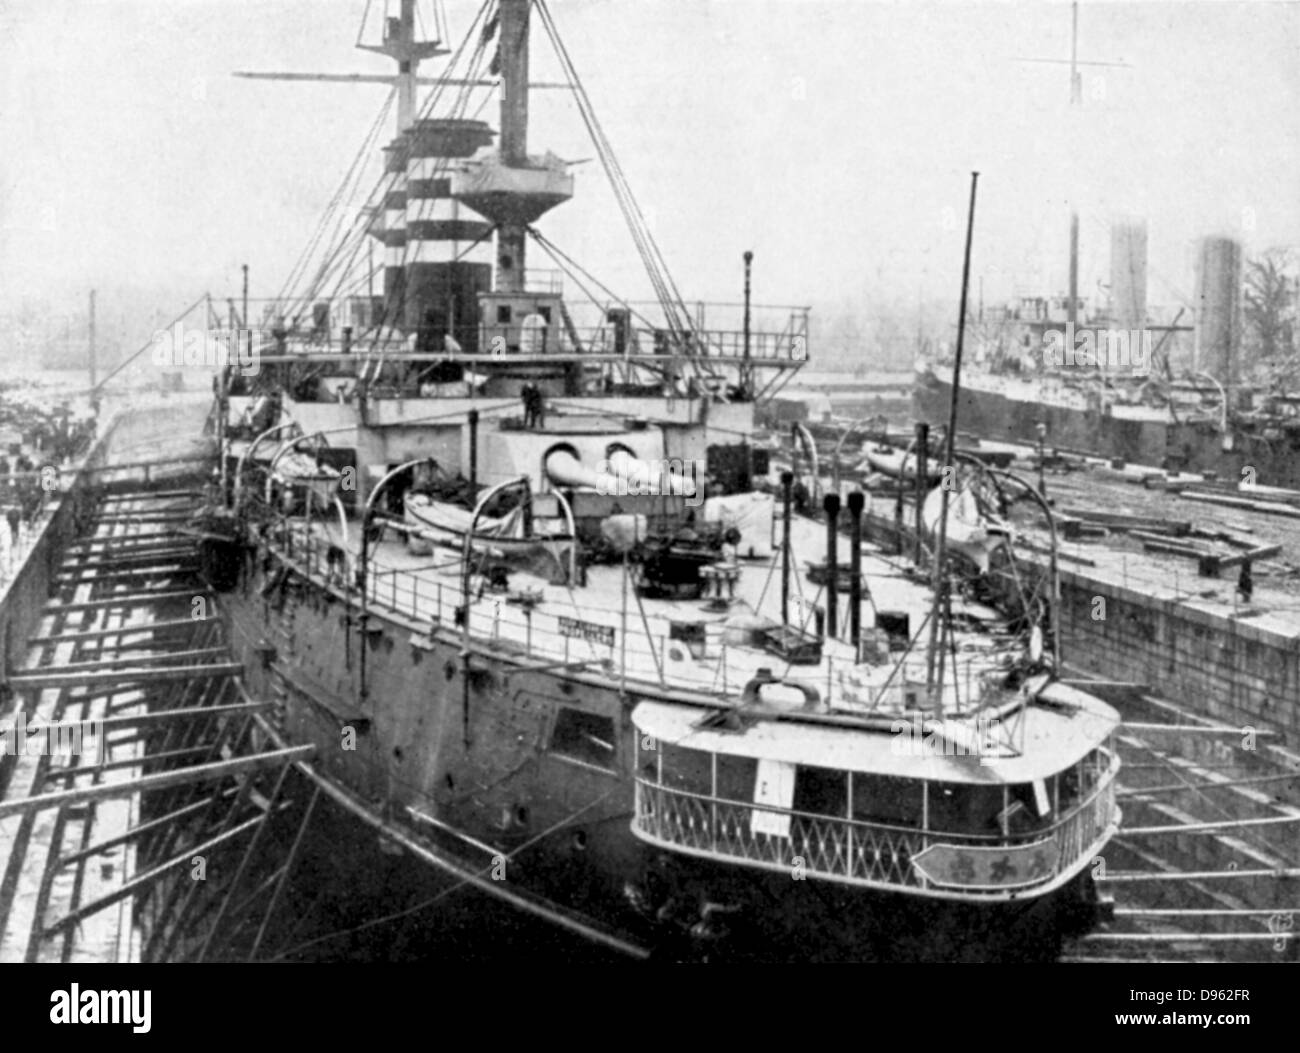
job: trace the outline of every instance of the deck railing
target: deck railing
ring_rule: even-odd
[[[739,699],[759,668],[766,667],[781,678],[791,677],[815,688],[821,701],[860,705],[863,689],[852,681],[853,656],[838,656],[828,649],[820,666],[791,666],[777,654],[728,644],[724,625],[707,621],[702,646],[672,637],[672,620],[643,610],[629,586],[628,608],[595,605],[589,593],[574,592],[568,607],[549,600],[543,609],[529,609],[518,597],[473,586],[467,612],[470,639],[548,663],[592,666],[635,686],[692,690],[727,699]],[[373,564],[364,576],[368,606],[390,610],[418,622],[464,629],[460,610],[466,606],[459,572],[434,581],[425,573]],[[329,560],[330,540],[306,527],[302,520],[282,519],[278,544],[286,555],[321,583],[355,588],[352,558],[343,563]],[[457,551],[434,548],[429,569],[460,567]],[[969,700],[986,689],[968,676],[949,685],[949,690]],[[803,627],[809,630],[814,606],[808,603]]]
[[[929,847],[943,845],[959,849],[1026,848],[1052,840],[1051,866],[1038,871],[1035,880],[1014,885],[1017,892],[1048,884],[1077,864],[1114,824],[1116,756],[1102,749],[1106,767],[1092,793],[1053,825],[1011,836],[946,833],[817,814],[719,798],[670,788],[642,776],[636,778],[633,829],[646,840],[669,849],[683,849],[698,855],[786,872],[802,869],[805,873],[855,884],[921,889],[935,888],[911,862]],[[755,813],[768,813],[788,820],[788,837],[756,831]],[[1005,896],[1012,888],[954,885],[949,887],[966,895]]]

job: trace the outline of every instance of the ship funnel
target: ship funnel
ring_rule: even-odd
[[[1126,217],[1113,222],[1111,228],[1110,263],[1111,300],[1110,321],[1114,328],[1124,330],[1139,330],[1145,327],[1147,319],[1147,226],[1144,220],[1132,217]]]
[[[1229,237],[1212,236],[1202,239],[1198,254],[1195,341],[1195,368],[1210,373],[1228,387],[1235,386],[1239,379],[1237,336],[1242,284],[1242,248],[1239,242]]]

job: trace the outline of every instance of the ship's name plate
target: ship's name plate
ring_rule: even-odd
[[[615,641],[615,628],[574,618],[559,616],[559,631],[562,636],[587,640],[605,646],[613,648]]]
[[[932,844],[912,858],[913,868],[934,884],[949,887],[987,890],[1015,888],[1037,884],[1053,876],[1056,870],[1057,846],[1056,836],[1020,846],[984,847]]]

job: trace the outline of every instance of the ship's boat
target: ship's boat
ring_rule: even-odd
[[[860,541],[856,498],[830,522],[792,507],[793,478],[769,479],[753,421],[757,394],[807,361],[807,312],[683,302],[595,118],[545,0],[493,0],[482,7],[426,104],[419,105],[409,0],[380,48],[399,58],[399,128],[368,206],[324,251],[331,260],[364,259],[368,239],[387,246],[383,297],[354,310],[308,280],[276,313],[315,319],[311,330],[278,327],[251,386],[218,385],[230,546],[241,547],[222,600],[251,697],[280,700],[263,733],[276,744],[313,743],[313,768],[333,801],[408,853],[421,873],[465,883],[593,943],[634,955],[842,959],[1052,957],[1064,933],[1091,920],[1090,862],[1116,830],[1114,710],[1056,679],[1048,582],[1033,617],[952,620],[923,575],[900,574],[895,556]],[[539,27],[550,40],[660,299],[656,306],[565,294],[565,276],[586,293],[597,287],[539,228],[540,219],[575,193],[569,164],[528,150],[529,39]],[[465,115],[490,68],[501,77],[500,128]],[[565,274],[538,275],[527,264],[540,250]]]
[[[858,471],[869,470],[885,474],[891,477],[915,482],[918,469],[916,456],[912,453],[885,446],[867,448],[864,452],[864,462],[854,470]],[[937,481],[940,476],[940,466],[932,462],[928,462],[926,470],[927,483]]]

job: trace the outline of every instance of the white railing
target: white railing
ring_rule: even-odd
[[[467,618],[470,638],[547,663],[598,666],[628,684],[694,691],[737,701],[760,668],[766,667],[779,678],[791,677],[815,688],[821,701],[860,711],[873,690],[888,698],[896,675],[882,687],[858,682],[852,656],[838,656],[828,648],[819,666],[791,666],[780,655],[752,647],[726,643],[727,629],[719,622],[704,622],[703,646],[672,637],[673,620],[643,610],[629,581],[627,606],[601,606],[587,592],[571,593],[569,606],[549,599],[543,609],[530,609],[508,593],[472,586]],[[458,552],[448,550],[440,557],[458,570],[441,581],[419,572],[371,564],[364,577],[368,607],[396,612],[418,622],[464,629],[460,611],[465,605]],[[352,560],[330,562],[327,553],[332,543],[295,520],[281,519],[279,543],[286,556],[303,567],[315,581],[356,590]],[[966,666],[978,674],[975,684],[967,675],[963,694],[970,701],[991,689],[980,677],[979,659],[969,659]],[[961,685],[956,681],[947,687],[955,700]],[[435,546],[433,560],[443,552]],[[880,702],[886,712],[894,707]]]
[[[931,887],[911,862],[929,846],[940,845],[962,848],[1025,848],[1054,839],[1055,847],[1051,865],[1038,872],[1035,880],[1016,884],[1015,892],[1049,884],[1078,863],[1114,825],[1116,757],[1107,750],[1098,751],[1108,764],[1092,794],[1056,823],[1024,833],[1008,836],[942,832],[815,814],[677,790],[640,776],[636,777],[634,829],[655,844],[771,869],[802,868],[805,872],[852,883],[922,889]],[[788,837],[755,831],[754,816],[758,811],[786,818]],[[964,895],[997,897],[1006,895],[1011,888],[976,886],[953,886]]]

